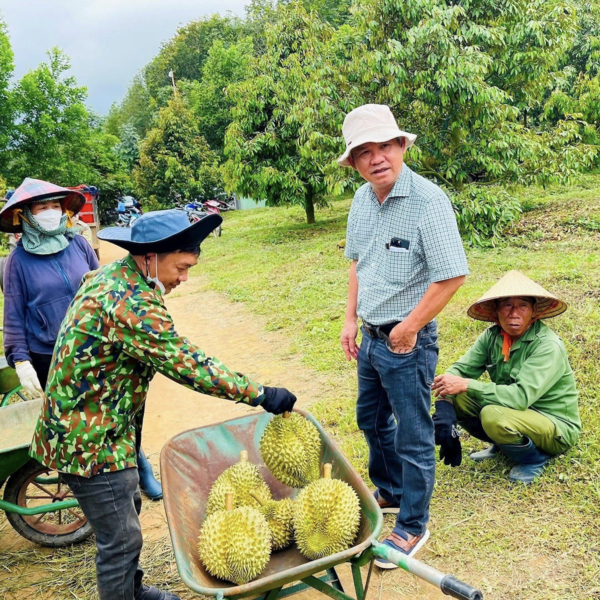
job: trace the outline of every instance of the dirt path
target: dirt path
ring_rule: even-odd
[[[249,375],[262,383],[287,387],[299,396],[298,406],[305,406],[318,399],[332,386],[325,376],[312,371],[302,364],[298,356],[290,354],[288,340],[279,332],[269,332],[261,319],[247,310],[243,304],[234,303],[221,295],[205,290],[203,277],[196,277],[183,284],[175,294],[167,297],[166,303],[173,318],[178,332],[187,336],[201,347],[207,355],[216,356],[231,368]],[[151,384],[145,414],[143,437],[143,446],[157,474],[160,450],[167,440],[182,431],[241,416],[259,410],[202,395],[183,387],[158,374]],[[370,599],[431,600],[445,598],[441,593],[407,575],[395,572],[381,575],[375,570],[371,583]],[[169,536],[162,502],[153,503],[146,501],[141,517],[145,539],[149,541],[168,540]],[[31,544],[16,535],[4,520],[0,529],[0,552],[28,548]],[[124,255],[123,251],[109,244],[101,244],[101,262],[105,264]],[[35,587],[19,592],[18,600],[46,598]],[[343,584],[353,593],[351,573],[349,567],[342,566],[339,570]],[[325,597],[311,590],[297,596],[298,600],[320,600]],[[181,599],[187,600],[198,596],[182,592]],[[30,582],[36,581],[36,571],[30,573]]]

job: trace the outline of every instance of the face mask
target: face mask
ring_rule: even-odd
[[[61,210],[55,209],[47,209],[35,215],[35,219],[39,226],[46,231],[50,232],[56,230],[60,225],[63,214]]]
[[[163,296],[166,292],[166,288],[158,278],[158,255],[156,255],[156,277],[152,278],[149,274],[149,268],[146,262],[147,268],[147,275],[146,277],[148,282],[154,283],[156,289],[160,291]]]

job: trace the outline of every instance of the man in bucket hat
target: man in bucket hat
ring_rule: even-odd
[[[144,406],[149,384],[155,373],[159,372],[184,386],[209,395],[257,406],[276,414],[292,410],[296,397],[287,390],[263,386],[244,375],[231,370],[215,358],[207,357],[198,346],[178,334],[164,304],[164,297],[187,279],[188,270],[197,263],[202,240],[223,221],[219,215],[210,215],[191,225],[183,211],[167,210],[143,214],[132,228],[108,228],[98,236],[130,251],[127,257],[86,275],[61,327],[55,348],[41,415],[37,424],[30,454],[42,463],[61,472],[94,530],[97,544],[96,571],[100,600],[174,600],[177,596],[142,584],[143,571],[137,566],[143,542],[138,516],[141,506],[137,465]]]
[[[517,464],[508,475],[511,481],[529,484],[539,475],[550,458],[565,451],[576,443],[581,432],[576,385],[563,342],[542,320],[560,315],[568,308],[565,303],[519,272],[514,270],[509,272],[480,299],[469,308],[468,315],[474,319],[495,323],[478,338],[472,348],[444,374],[435,378],[433,388],[440,399],[436,403],[436,434],[451,452],[460,452],[460,443],[450,433],[457,423],[475,437],[493,444],[488,448],[470,455],[474,461],[496,458],[501,452]],[[486,370],[492,382],[477,381]]]
[[[468,269],[453,209],[448,198],[438,186],[413,172],[403,161],[404,151],[413,144],[416,136],[399,129],[388,106],[369,104],[355,109],[346,116],[343,127],[346,149],[338,161],[340,165],[354,168],[367,181],[355,194],[348,220],[345,255],[351,260],[348,301],[341,341],[347,360],[356,359],[358,363],[357,421],[366,438],[369,448],[369,476],[377,488],[375,494],[383,511],[398,514],[393,533],[382,543],[412,557],[428,539],[429,505],[435,477],[435,463],[433,426],[430,414],[431,391],[438,355],[436,317],[463,283]],[[382,568],[396,568],[393,563],[379,558],[375,563]],[[362,344],[357,346],[358,316],[362,319]]]

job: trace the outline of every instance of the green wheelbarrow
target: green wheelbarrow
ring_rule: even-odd
[[[0,502],[0,510],[4,511],[12,527],[22,536],[31,541],[44,546],[59,547],[83,541],[92,534],[92,530],[67,484],[62,479],[61,474],[48,469],[35,460],[29,458],[28,452],[37,420],[41,411],[42,400],[29,400],[0,408],[0,488],[5,484],[3,498]]]
[[[482,592],[454,578],[378,543],[383,523],[383,516],[375,499],[360,477],[317,421],[308,413],[296,410],[317,425],[322,439],[322,462],[333,463],[333,476],[350,484],[359,496],[361,509],[361,522],[355,545],[347,550],[318,560],[311,561],[303,557],[295,546],[273,554],[262,575],[250,582],[239,586],[215,578],[206,572],[198,556],[197,545],[199,531],[206,514],[207,498],[212,484],[224,469],[237,462],[240,450],[248,450],[250,461],[259,466],[261,473],[277,499],[295,496],[298,492],[276,481],[262,461],[259,449],[259,440],[272,415],[264,413],[244,417],[178,434],[163,447],[161,454],[161,475],[164,497],[164,504],[178,570],[185,584],[199,594],[214,596],[219,600],[262,596],[264,600],[274,600],[312,587],[335,600],[365,600],[374,558],[383,556],[405,570],[438,587],[446,595],[467,600],[482,600]],[[355,599],[345,593],[335,570],[336,566],[346,562],[350,563],[356,595]],[[361,567],[368,565],[369,569],[366,582],[363,586]]]
[[[7,406],[13,395],[16,395],[19,399],[25,401],[29,399],[23,394],[21,385],[15,370],[9,366],[4,356],[0,356],[0,407]]]

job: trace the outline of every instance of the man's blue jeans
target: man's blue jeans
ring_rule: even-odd
[[[369,476],[383,498],[401,508],[396,523],[403,530],[414,535],[421,535],[425,531],[429,516],[429,506],[435,478],[435,462],[433,425],[430,413],[432,384],[438,360],[437,325],[434,320],[419,331],[415,348],[407,354],[396,354],[390,351],[383,340],[370,337],[363,328],[363,337],[358,356],[358,385],[357,420],[359,428],[364,432],[369,448]]]
[[[143,543],[142,530],[138,516],[141,509],[141,497],[139,487],[139,477],[137,468],[129,468],[119,471],[100,474],[89,478],[68,474],[63,475],[96,534],[96,570],[99,600],[134,600],[141,591],[143,572],[138,565],[139,558]]]

